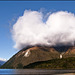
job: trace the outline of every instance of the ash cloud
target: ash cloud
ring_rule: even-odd
[[[54,46],[58,44],[61,45],[74,45],[75,37],[75,14],[72,13],[67,11],[60,11],[49,14],[47,19],[45,23],[44,18],[44,16],[47,16],[42,14],[44,13],[41,12],[28,10],[25,10],[23,16],[20,16],[17,21],[13,26],[12,31],[12,35],[13,39],[15,42],[14,48],[19,49],[21,49],[27,46],[31,45],[33,46],[39,44],[39,45]]]

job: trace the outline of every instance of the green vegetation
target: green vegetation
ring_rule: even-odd
[[[17,66],[18,69],[22,69],[23,67],[23,66],[20,62]]]
[[[27,68],[40,69],[75,69],[75,58],[73,57],[68,58],[56,59],[46,61],[36,62],[23,67],[24,69]]]

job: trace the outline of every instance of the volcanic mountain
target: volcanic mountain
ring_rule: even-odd
[[[59,59],[60,58],[60,54],[64,52],[63,57],[73,57],[71,56],[75,57],[75,47],[64,46],[58,47],[54,47],[40,46],[31,46],[26,48],[25,48],[21,50],[8,60],[2,67],[3,68],[23,68],[25,66],[35,62],[41,61],[45,61],[55,59]]]

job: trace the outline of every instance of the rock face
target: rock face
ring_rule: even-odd
[[[25,48],[21,50],[17,53],[5,63],[2,67],[3,68],[23,68],[25,66],[35,62],[41,61],[45,61],[53,59],[60,58],[60,54],[62,54],[62,58],[71,57],[75,57],[75,47],[63,47],[65,46],[61,47],[52,47],[38,46],[33,46],[35,47],[31,47]]]
[[[2,67],[3,68],[20,68],[29,64],[32,63],[39,61],[44,61],[53,59],[58,58],[59,58],[59,52],[57,52],[54,48],[46,47],[39,47],[35,46],[37,47],[32,47],[27,49],[23,49],[16,54],[5,63]]]

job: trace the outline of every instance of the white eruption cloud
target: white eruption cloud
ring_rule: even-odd
[[[23,15],[24,16],[19,17],[17,21],[13,26],[12,32],[13,38],[15,42],[15,43],[14,47],[18,49],[21,49],[27,46],[31,45],[35,45],[39,44],[42,45],[46,45],[51,46],[59,44],[70,45],[68,44],[73,45],[74,45],[75,37],[75,15],[73,13],[65,11],[60,11],[52,13],[49,15],[47,20],[45,22],[44,20],[44,16],[42,12],[27,10],[26,9]]]

